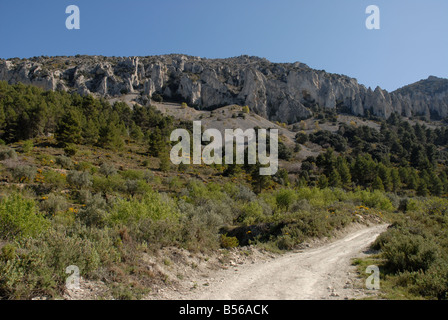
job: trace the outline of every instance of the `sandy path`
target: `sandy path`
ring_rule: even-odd
[[[225,300],[252,300],[267,299],[271,300],[336,299],[351,298],[355,296],[355,292],[360,292],[349,285],[353,278],[353,266],[351,266],[351,258],[362,256],[362,252],[375,240],[378,235],[386,230],[387,226],[381,225],[355,231],[336,241],[317,248],[307,249],[302,252],[288,254],[273,260],[240,266],[222,271],[209,286],[183,296],[182,299]]]

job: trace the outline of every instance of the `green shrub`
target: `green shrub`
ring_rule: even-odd
[[[419,272],[415,278],[415,284],[411,287],[411,291],[423,296],[428,297],[434,297],[440,300],[448,300],[448,265],[446,261],[441,260],[425,272]]]
[[[78,149],[76,145],[74,144],[69,144],[64,147],[64,152],[67,156],[71,157],[75,156],[78,151]]]
[[[153,192],[147,192],[141,200],[135,199],[127,200],[121,199],[116,202],[108,218],[108,222],[113,225],[122,224],[126,225],[127,224],[138,222],[145,219],[150,219],[154,221],[163,220],[176,221],[179,217],[179,213],[173,202],[168,199],[163,199],[160,194]]]
[[[354,193],[355,198],[359,199],[363,205],[364,205],[371,208],[376,208],[382,210],[388,211],[392,211],[395,209],[392,204],[390,200],[385,194],[385,193],[378,190],[376,190],[372,192],[365,190],[361,190],[363,191],[358,191]]]
[[[81,210],[77,216],[82,223],[89,227],[95,227],[100,228],[104,227],[105,223],[106,223],[108,206],[101,194],[97,194],[87,200],[85,207]]]
[[[155,177],[153,172],[149,170],[145,170],[144,172],[143,170],[143,178],[142,176],[143,180],[144,180],[148,183],[153,182]]]
[[[75,170],[79,171],[90,172],[88,173],[93,173],[96,171],[96,167],[95,167],[90,163],[85,161],[81,161],[76,164],[75,165]]]
[[[124,179],[137,180],[143,179],[145,173],[141,170],[128,170],[120,172],[120,174]]]
[[[277,192],[277,193],[275,197],[277,206],[287,211],[289,208],[297,198],[297,196],[294,190],[288,189],[282,189]]]
[[[34,147],[33,141],[31,140],[27,140],[23,142],[21,147],[21,151],[26,154],[32,151]]]
[[[247,226],[263,222],[265,221],[266,217],[264,214],[263,209],[259,203],[259,202],[255,201],[243,204],[241,208],[241,214],[239,218],[238,219],[242,224]]]
[[[94,175],[92,179],[92,187],[95,192],[102,192],[106,194],[109,194],[113,192],[121,192],[125,191],[125,181],[120,175],[116,174],[111,176],[107,178],[102,176]]]
[[[276,242],[276,246],[281,250],[291,250],[298,244],[291,235],[287,234],[289,235],[282,235],[277,238]]]
[[[17,154],[15,150],[11,148],[5,147],[7,148],[3,147],[0,150],[0,161],[9,159],[14,160],[18,159],[17,158]]]
[[[120,254],[114,244],[116,236],[109,231],[89,228],[75,228],[70,234],[64,230],[50,230],[37,238],[18,241],[15,258],[7,260],[0,259],[0,297],[12,299],[29,299],[39,296],[55,297],[61,296],[65,288],[65,281],[67,277],[66,268],[71,265],[78,266],[81,277],[90,278],[100,274],[101,269],[119,261]]]
[[[73,165],[73,163],[71,159],[69,157],[61,155],[56,157],[56,164],[61,166],[61,168],[69,170],[72,169]]]
[[[68,206],[68,204],[66,198],[60,195],[50,194],[40,203],[40,210],[48,214],[53,215],[57,213],[59,211],[63,211],[67,210]]]
[[[180,189],[182,187],[182,183],[178,176],[172,176],[167,179],[167,183],[169,187],[170,191],[172,191]]]
[[[92,185],[91,176],[88,172],[70,171],[67,175],[67,181],[70,185],[80,189],[83,188],[89,187]]]
[[[127,179],[124,184],[124,188],[123,191],[131,195],[132,196],[139,194],[143,194],[151,191],[151,188],[145,181],[141,180],[135,180]]]
[[[66,175],[55,171],[49,170],[43,173],[45,183],[51,184],[55,187],[61,188],[64,187],[67,181],[66,179]]]
[[[11,168],[10,169],[14,181],[21,183],[28,182],[33,182],[37,172],[35,167],[26,165],[18,165]]]
[[[152,96],[152,100],[156,102],[160,102],[159,103],[163,102],[163,98],[160,94],[154,93]]]
[[[304,211],[310,211],[311,209],[311,207],[307,199],[302,199],[293,203],[290,209],[291,209],[291,212]]]
[[[107,163],[103,163],[100,167],[99,172],[107,177],[108,177],[117,173],[117,169],[111,164]]]
[[[13,239],[19,237],[28,237],[37,235],[48,227],[49,223],[38,211],[33,200],[23,198],[21,195],[13,194],[0,200],[0,238],[5,239]]]
[[[228,237],[228,236],[223,234],[221,237],[220,243],[222,248],[234,248],[239,246],[239,242],[237,238],[235,237]]]
[[[424,201],[423,205],[425,209],[425,212],[429,215],[443,216],[447,216],[448,214],[448,201],[447,199],[437,198],[432,198]]]
[[[1,249],[0,258],[0,260],[7,261],[12,260],[17,257],[16,256],[17,253],[16,246],[10,243],[6,243]]]
[[[181,242],[187,247],[193,250],[204,250],[209,248],[211,249],[219,247],[219,240],[218,233],[221,227],[225,224],[225,220],[230,218],[225,218],[232,215],[231,209],[227,208],[227,213],[225,207],[222,211],[222,206],[212,201],[208,201],[199,206],[180,200],[178,203],[178,208],[181,213],[180,219],[181,235]]]
[[[387,266],[395,272],[411,271],[425,271],[436,261],[440,253],[438,247],[433,241],[426,239],[419,235],[406,235],[399,233],[395,233],[394,236],[389,239],[389,241],[382,246],[382,254],[387,260]]]

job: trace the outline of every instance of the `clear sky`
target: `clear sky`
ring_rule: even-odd
[[[347,75],[372,88],[379,86],[390,91],[432,75],[448,78],[448,0],[198,0],[38,0],[0,0],[0,58],[69,55],[81,54],[115,56],[143,56],[176,53],[180,53],[208,58],[225,58],[244,54],[263,57],[273,62],[303,62],[314,68]],[[65,28],[66,6],[74,4],[80,8],[80,30],[69,30]],[[368,16],[365,12],[368,5],[377,5],[380,10],[380,30],[368,30],[364,24]]]

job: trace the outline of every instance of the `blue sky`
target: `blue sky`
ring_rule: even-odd
[[[372,88],[379,86],[390,91],[432,75],[448,78],[448,0],[253,0],[90,0],[0,0],[0,58],[86,54],[113,56],[141,56],[180,53],[209,58],[225,58],[245,54],[263,57],[274,62],[303,62],[314,68],[347,75]],[[81,30],[66,30],[66,6],[76,4],[81,10]],[[367,5],[373,5],[380,7],[381,19],[381,30],[368,30],[365,26]]]

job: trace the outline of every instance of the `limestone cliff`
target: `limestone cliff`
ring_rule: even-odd
[[[408,116],[415,114],[442,117],[448,116],[448,80],[431,77],[423,82],[412,85],[390,93],[377,87],[374,91],[361,85],[353,78],[312,69],[301,63],[272,63],[265,59],[245,56],[225,59],[207,59],[182,55],[163,55],[165,56],[130,57],[77,56],[73,57],[38,57],[27,59],[18,59],[0,60],[0,79],[12,83],[32,84],[51,90],[60,90],[111,97],[129,93],[140,93],[142,100],[147,100],[155,93],[175,100],[184,101],[199,108],[213,108],[230,104],[248,105],[256,113],[271,120],[293,123],[311,116],[313,107],[329,108],[351,113],[355,115],[363,115],[368,111],[378,116],[386,118],[393,112]]]

